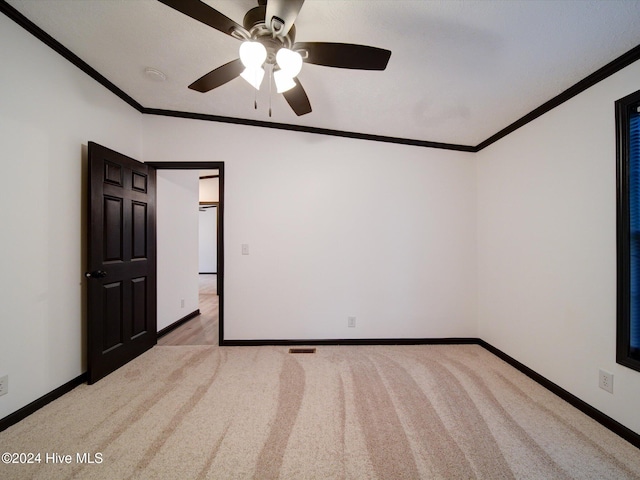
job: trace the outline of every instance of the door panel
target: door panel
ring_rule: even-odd
[[[111,262],[119,262],[123,260],[122,254],[123,248],[123,239],[122,232],[124,223],[122,203],[123,199],[119,198],[105,197],[104,198],[104,225],[108,228],[103,228],[104,255],[103,260],[104,263]]]
[[[132,331],[132,335],[134,338],[141,334],[143,334],[147,331],[148,327],[147,292],[148,288],[147,282],[147,278],[143,277],[131,279],[132,297],[132,312],[133,316],[132,321],[133,328]]]
[[[89,383],[93,383],[115,370],[153,346],[157,343],[156,303],[155,169],[90,141],[89,146],[89,224],[88,265],[90,270],[88,284],[88,367]]]
[[[123,301],[122,282],[105,284],[103,288],[104,317],[103,322],[103,337],[102,353],[107,352],[123,343],[123,338],[122,334],[123,330],[122,305]]]
[[[146,259],[147,255],[147,205],[139,202],[132,202],[132,259],[137,260]]]

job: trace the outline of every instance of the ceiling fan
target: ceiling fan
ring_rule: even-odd
[[[305,42],[295,43],[295,21],[305,0],[258,0],[258,5],[245,14],[242,26],[200,0],[158,0],[162,3],[184,14],[242,42],[239,53],[240,57],[213,70],[192,83],[189,88],[203,93],[214,89],[240,76],[259,90],[267,67],[275,83],[277,92],[282,94],[295,113],[299,116],[312,112],[308,97],[297,77],[303,63],[308,63],[340,68],[370,70],[385,70],[392,51],[363,45],[323,42]]]

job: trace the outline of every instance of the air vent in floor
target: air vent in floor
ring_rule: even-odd
[[[316,348],[290,348],[289,351],[290,354],[311,354],[316,353]]]

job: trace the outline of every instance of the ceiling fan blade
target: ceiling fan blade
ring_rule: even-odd
[[[204,93],[216,88],[232,80],[240,75],[244,69],[244,67],[239,58],[221,66],[206,74],[191,84],[188,88]]]
[[[219,31],[238,39],[240,37],[234,36],[234,32],[247,32],[243,27],[213,8],[199,0],[157,0],[162,3],[178,11]]]
[[[304,0],[268,0],[267,3],[265,23],[269,27],[271,26],[273,17],[276,17],[284,23],[282,30],[278,32],[278,36],[285,36],[292,27],[302,7]]]
[[[300,42],[293,46],[293,50],[303,50],[307,52],[307,56],[303,55],[304,62],[321,65],[340,68],[370,70],[385,70],[391,55],[391,51],[384,49],[369,46],[352,44],[320,42]]]
[[[294,78],[296,83],[295,87],[283,93],[284,98],[291,107],[298,117],[311,112],[312,110],[308,97],[298,78]]]

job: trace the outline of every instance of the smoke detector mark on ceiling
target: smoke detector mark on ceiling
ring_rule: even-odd
[[[146,77],[154,81],[160,82],[164,82],[167,78],[167,76],[161,71],[157,69],[150,67],[148,67],[144,69],[144,72],[146,76]]]

